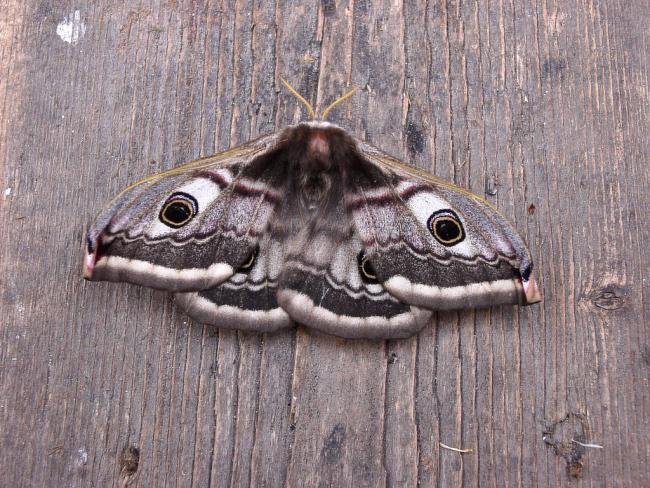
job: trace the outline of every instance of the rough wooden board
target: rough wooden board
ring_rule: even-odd
[[[146,2],[119,4],[107,1],[70,3],[9,0],[0,8],[0,290],[0,472],[6,486],[283,486],[559,486],[640,486],[650,476],[649,303],[649,170],[648,13],[645,3],[489,2],[343,2]],[[353,83],[362,88],[351,101],[331,114],[333,120],[391,153],[481,193],[496,182],[497,194],[486,196],[515,222],[530,244],[547,299],[539,306],[441,314],[429,329],[406,341],[349,342],[300,330],[269,336],[222,331],[191,323],[165,294],[126,285],[83,283],[79,274],[83,231],[102,205],[123,187],[144,175],[227,147],[301,119],[301,107],[279,85],[282,75],[321,108]],[[86,31],[74,45],[57,36],[57,24],[81,20]],[[574,456],[573,472],[581,481],[571,481],[564,456]],[[465,455],[441,448],[439,443],[474,450]],[[601,444],[604,449],[582,448],[570,439]]]

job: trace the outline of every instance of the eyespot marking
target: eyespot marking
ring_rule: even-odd
[[[365,254],[364,251],[360,251],[357,257],[359,272],[363,281],[367,283],[373,284],[378,283],[376,272],[372,264],[368,258]]]
[[[246,273],[251,270],[254,266],[260,251],[259,246],[260,245],[256,245],[256,246],[250,254],[244,263],[237,269],[236,273]]]
[[[442,209],[433,213],[428,219],[427,226],[429,230],[436,240],[446,247],[452,246],[462,242],[465,238],[465,232],[460,219],[456,213],[450,209]]]
[[[182,192],[176,192],[169,197],[161,209],[159,216],[160,221],[171,228],[178,228],[182,227],[191,221],[194,216],[198,213],[198,204],[195,198],[190,194]]]

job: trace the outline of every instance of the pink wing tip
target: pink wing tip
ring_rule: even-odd
[[[531,277],[527,280],[522,282],[527,305],[537,303],[541,301],[543,297],[533,276],[529,276]]]
[[[88,280],[91,280],[93,272],[95,265],[95,257],[96,257],[95,253],[86,253],[84,260],[83,273],[83,277]]]

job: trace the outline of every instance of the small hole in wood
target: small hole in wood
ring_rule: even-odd
[[[124,448],[121,453],[119,461],[120,468],[120,472],[122,476],[131,476],[137,472],[139,465],[139,458],[140,456],[139,449],[132,445]]]

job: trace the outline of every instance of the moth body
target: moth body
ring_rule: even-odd
[[[123,281],[174,292],[178,301],[195,320],[217,326],[266,332],[299,324],[341,336],[355,338],[392,338],[413,335],[429,322],[433,311],[505,304],[532,304],[542,299],[532,274],[532,261],[524,242],[507,221],[482,199],[420,170],[407,166],[328,122],[314,121],[293,126],[217,155],[201,159],[148,178],[129,187],[115,199],[88,230],[83,276],[91,280]]]

